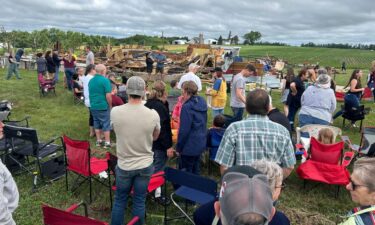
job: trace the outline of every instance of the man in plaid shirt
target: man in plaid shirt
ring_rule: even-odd
[[[220,169],[222,174],[228,168],[235,165],[250,165],[251,162],[264,159],[278,163],[283,169],[284,179],[288,176],[294,168],[296,162],[293,145],[288,130],[283,126],[268,119],[267,114],[269,107],[269,97],[266,91],[258,89],[248,93],[246,100],[246,111],[250,114],[247,119],[232,123],[226,130],[218,150],[215,161],[221,165]]]

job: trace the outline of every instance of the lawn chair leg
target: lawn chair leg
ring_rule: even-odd
[[[44,180],[44,178],[41,167],[40,162],[38,157],[37,156],[37,161],[36,161],[38,169],[39,169],[39,173],[42,180]]]
[[[362,128],[362,124],[363,120],[362,121],[361,119],[360,124],[359,132],[361,132]]]
[[[168,205],[164,204],[164,225],[167,225],[167,206]],[[167,195],[167,186],[165,182],[164,194],[165,198]]]
[[[345,118],[343,118],[343,126],[342,126],[344,129],[345,125]]]
[[[90,193],[89,192],[90,198],[90,205],[92,202],[92,180],[90,175],[89,179],[89,183]]]
[[[68,191],[68,171],[66,168],[66,177],[65,175],[66,179],[66,191]]]
[[[307,182],[304,178],[303,183],[303,188],[306,189],[307,183]]]
[[[337,186],[336,194],[335,198],[337,199],[339,197],[340,185]]]
[[[37,179],[38,173],[37,172],[33,172],[33,182],[32,189],[32,193],[35,193],[37,189]]]
[[[108,182],[109,191],[110,201],[111,211],[113,207],[112,196],[112,188],[110,176],[110,172],[108,169],[108,178],[109,184]]]

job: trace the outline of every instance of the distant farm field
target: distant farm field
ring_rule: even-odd
[[[368,69],[372,61],[375,60],[375,51],[351,49],[316,48],[286,46],[259,46],[239,45],[241,48],[240,55],[246,57],[254,58],[255,57],[273,56],[286,61],[290,64],[318,64],[324,66],[329,66],[339,68],[341,68],[341,64],[344,60],[348,68],[353,69],[357,68]],[[187,45],[169,45],[164,48],[174,52],[182,52],[186,50]]]

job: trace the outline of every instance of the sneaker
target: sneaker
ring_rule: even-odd
[[[107,149],[112,147],[112,146],[110,142],[105,142],[104,144],[104,148]]]
[[[96,147],[101,147],[103,143],[103,141],[101,140],[97,140],[96,143]]]

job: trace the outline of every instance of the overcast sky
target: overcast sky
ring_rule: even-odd
[[[310,41],[318,43],[375,43],[374,29],[375,25],[375,0],[277,0],[217,0],[213,1],[203,0],[126,0],[52,0],[0,0],[1,5],[0,24],[8,30],[24,30],[29,31],[46,28],[57,28],[65,30],[73,30],[91,34],[109,35],[117,37],[127,37],[135,34],[158,35],[163,31],[165,36],[181,36],[196,37],[199,33],[203,33],[205,38],[218,38],[221,34],[225,39],[231,29],[233,35],[241,36],[251,30],[259,31],[263,34],[262,41],[281,42],[292,44],[306,43]]]

